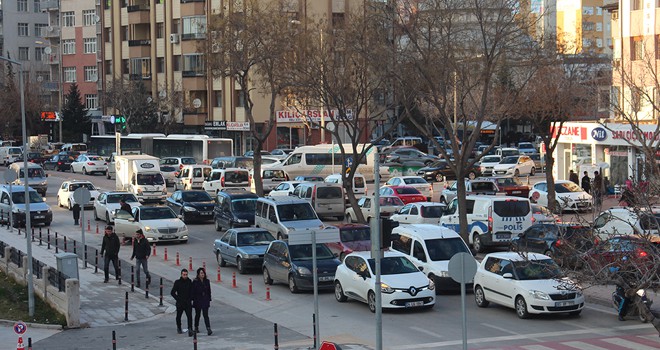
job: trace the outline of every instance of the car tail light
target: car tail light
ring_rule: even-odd
[[[226,186],[225,185],[225,178],[223,175],[220,180],[221,186],[222,187]]]
[[[180,164],[179,169],[181,170],[183,168],[183,164]]]
[[[493,226],[492,210],[492,206],[490,206],[488,212],[488,232],[492,232]]]
[[[648,253],[646,251],[640,250],[637,253],[638,257],[642,258],[646,258],[648,255]]]
[[[61,161],[56,164],[61,165],[62,165],[62,162]]]
[[[536,221],[536,220],[533,216],[531,220],[532,222],[533,225]]]
[[[252,184],[252,177],[250,174],[248,177],[248,186],[251,186]]]
[[[555,243],[555,246],[559,246],[563,245],[564,242],[562,240],[558,239]]]

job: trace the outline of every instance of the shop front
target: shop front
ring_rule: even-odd
[[[635,181],[643,181],[644,168],[647,164],[645,155],[641,150],[641,145],[660,145],[660,138],[654,136],[658,125],[650,124],[640,125],[641,135],[629,124],[621,123],[611,123],[603,124],[596,122],[570,122],[564,124],[560,132],[556,133],[554,137],[559,137],[558,143],[554,152],[555,164],[553,168],[553,173],[556,179],[568,179],[570,170],[576,171],[582,176],[583,171],[588,171],[593,177],[593,171],[601,169],[604,176],[608,177],[612,185],[623,185],[628,177],[632,176]],[[658,157],[656,153],[656,164]]]

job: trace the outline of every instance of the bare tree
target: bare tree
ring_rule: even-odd
[[[17,73],[12,65],[7,63],[4,71],[5,75],[0,77],[0,114],[0,128],[2,132],[0,136],[5,139],[9,139],[20,138],[22,127],[20,102],[21,96]],[[43,89],[40,83],[30,74],[24,74],[24,95],[27,135],[34,135],[47,132],[48,128],[47,124],[41,121],[40,114],[46,104],[42,99],[43,94]]]
[[[142,81],[138,80],[132,80],[118,79],[108,83],[108,87],[104,96],[106,100],[105,105],[115,109],[118,113],[126,118],[126,132],[154,132],[159,131],[159,127],[157,109],[156,103]]]

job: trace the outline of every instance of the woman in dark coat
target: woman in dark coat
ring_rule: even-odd
[[[199,323],[201,314],[203,314],[204,320],[207,330],[207,334],[210,335],[213,333],[210,327],[210,322],[208,314],[208,310],[210,306],[211,294],[210,282],[206,275],[204,268],[197,268],[197,275],[193,282],[192,291],[193,306],[195,310],[195,332],[199,333]]]

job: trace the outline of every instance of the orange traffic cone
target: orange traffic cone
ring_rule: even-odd
[[[22,336],[19,336],[18,339],[17,350],[25,350],[25,348],[23,342]]]

